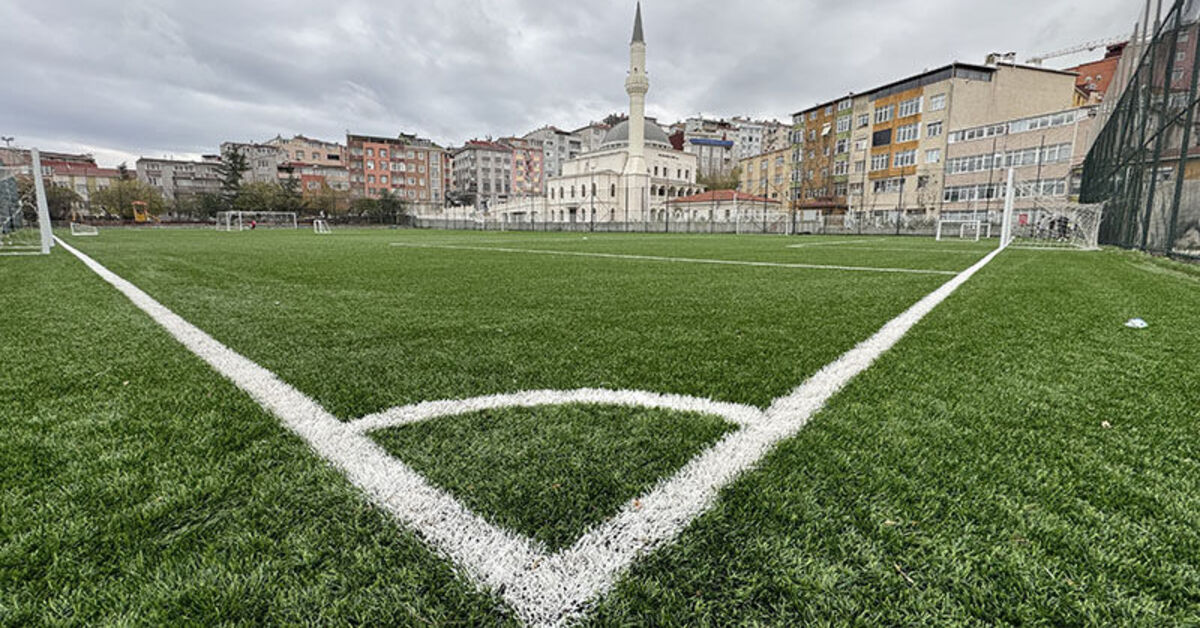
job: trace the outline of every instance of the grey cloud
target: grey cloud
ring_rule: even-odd
[[[383,134],[414,132],[450,145],[475,136],[521,133],[548,123],[570,128],[625,108],[623,86],[633,2],[605,0],[458,0],[386,2],[362,0],[148,1],[121,2],[0,0],[0,24],[5,25],[6,89],[0,99],[0,133],[53,149],[91,150],[109,161],[140,155],[211,153],[225,139],[250,140],[297,133],[338,140],[348,131]],[[1015,50],[1022,56],[1130,31],[1138,8],[1122,0],[1011,0],[1003,4],[954,0],[825,0],[735,0],[697,2],[646,0],[644,8],[652,85],[649,113],[667,121],[696,113],[785,117],[797,109],[955,60],[980,61],[987,52]]]

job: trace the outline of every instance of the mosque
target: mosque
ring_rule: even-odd
[[[564,163],[561,176],[548,178],[546,197],[516,199],[492,209],[502,216],[504,222],[561,222],[565,223],[652,222],[667,219],[667,202],[704,191],[697,183],[698,160],[695,155],[675,150],[661,127],[645,116],[646,95],[649,90],[649,80],[646,70],[646,50],[639,2],[636,10],[630,52],[630,69],[624,86],[629,97],[629,118],[609,130],[597,150],[582,154]]]

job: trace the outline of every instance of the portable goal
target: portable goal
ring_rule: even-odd
[[[981,238],[991,238],[991,222],[988,220],[972,218],[973,219],[940,219],[937,224],[935,238],[938,242],[951,237],[957,232],[956,237],[962,239],[971,239],[978,242]]]
[[[0,255],[28,255],[49,254],[53,240],[39,153],[34,147],[28,151],[28,164],[0,166]]]
[[[98,227],[81,223],[71,222],[70,225],[70,232],[72,236],[95,236],[99,235]]]
[[[331,230],[327,221],[319,219],[313,221],[313,225],[314,233],[321,235],[326,235],[331,234]]]
[[[216,227],[217,231],[241,231],[259,228],[276,229],[299,229],[296,212],[275,212],[225,211],[217,213]]]

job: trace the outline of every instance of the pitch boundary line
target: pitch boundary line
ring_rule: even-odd
[[[877,267],[868,267],[796,263],[766,262],[656,256],[575,251],[560,251],[541,249],[522,249],[502,247],[420,244],[393,242],[389,245],[395,247],[513,253],[629,260],[758,267],[859,272],[872,272],[906,274],[945,275],[950,276],[958,274],[958,271]]]
[[[653,392],[586,389],[571,391],[532,391],[459,400],[432,401],[396,408],[349,423],[339,421],[313,400],[266,369],[230,349],[85,254],[56,238],[62,247],[123,294],[188,349],[256,400],[364,492],[370,500],[416,531],[437,550],[450,558],[478,583],[502,596],[525,623],[543,626],[563,625],[587,611],[589,603],[608,592],[634,560],[671,542],[698,516],[710,508],[724,487],[762,460],[778,443],[796,434],[834,395],[904,337],[908,331],[1000,253],[995,250],[930,293],[766,409]],[[617,515],[585,532],[571,547],[551,554],[538,542],[490,524],[371,441],[366,432],[402,423],[460,414],[477,409],[581,402],[646,406],[713,413],[740,426],[640,497],[625,504]]]

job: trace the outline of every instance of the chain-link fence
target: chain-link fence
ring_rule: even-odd
[[[1176,0],[1165,17],[1155,21],[1148,11],[1143,23],[1158,24],[1131,41],[1102,115],[1106,117],[1085,162],[1080,200],[1085,203],[1105,203],[1100,235],[1101,243],[1181,257],[1200,257],[1200,137],[1197,88],[1200,81],[1200,34],[1197,27],[1200,16],[1200,0]]]

